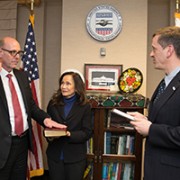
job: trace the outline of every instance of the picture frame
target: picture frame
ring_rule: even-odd
[[[122,71],[122,65],[112,64],[85,64],[84,67],[84,72],[85,80],[86,90],[93,91],[97,90],[98,91],[117,91],[119,90],[118,83],[119,76],[121,75]]]

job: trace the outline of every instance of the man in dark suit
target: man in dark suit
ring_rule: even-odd
[[[136,120],[131,122],[131,123],[139,133],[146,137],[144,168],[144,180],[180,180],[180,27],[166,27],[161,29],[160,29],[153,35],[152,42],[152,50],[150,54],[153,60],[154,67],[165,72],[165,78],[161,82],[155,91],[152,97],[149,108],[149,113],[148,118],[136,112],[128,113],[134,116]],[[159,89],[163,89],[161,85],[164,80],[165,82],[165,90],[159,96]]]
[[[0,42],[0,61],[2,66],[0,72],[0,180],[26,180],[27,164],[27,160],[28,148],[33,151],[32,140],[32,130],[31,117],[35,120],[40,124],[45,127],[45,126],[50,128],[54,127],[61,128],[65,128],[66,126],[60,124],[50,119],[49,115],[39,108],[36,105],[32,97],[31,91],[27,77],[25,73],[16,69],[15,69],[19,61],[20,57],[22,53],[19,43],[14,38],[8,37],[4,37]],[[11,76],[19,102],[23,126],[21,134],[17,134],[15,129],[15,122],[16,114],[14,109],[13,102],[15,96],[11,94],[12,92],[9,84],[8,73]]]

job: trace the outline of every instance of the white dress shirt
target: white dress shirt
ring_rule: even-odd
[[[16,78],[14,74],[12,73],[14,72],[10,72],[10,73],[6,71],[6,70],[2,68],[2,70],[0,72],[1,77],[4,88],[5,93],[7,101],[9,113],[10,121],[11,125],[12,135],[16,135],[15,132],[15,126],[14,121],[15,123],[14,115],[14,113],[12,101],[13,96],[12,98],[11,93],[9,86],[9,77],[8,79],[7,74],[12,74],[12,80],[14,84],[17,94],[20,105],[22,111],[23,121],[24,130],[25,132],[28,128],[27,115],[25,111],[25,107],[22,95]]]

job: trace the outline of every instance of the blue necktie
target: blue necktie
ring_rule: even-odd
[[[160,84],[158,88],[158,91],[154,100],[154,103],[158,100],[160,96],[164,91],[166,86],[165,83],[164,79],[163,79]]]

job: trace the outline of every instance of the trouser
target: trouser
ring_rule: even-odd
[[[50,159],[48,159],[48,163],[49,169],[50,180],[82,180],[83,178],[84,173],[86,165],[86,159],[78,162],[72,163],[64,163],[64,161],[63,160],[56,162]]]
[[[27,164],[28,146],[28,136],[27,134],[22,137],[17,137],[19,136],[12,137],[12,143],[10,151],[9,156],[5,165],[1,170],[0,168],[0,180],[26,180],[27,168]]]

